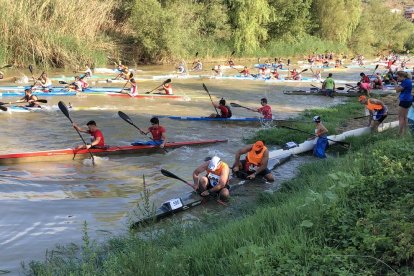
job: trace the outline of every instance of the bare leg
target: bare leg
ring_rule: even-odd
[[[199,174],[198,185],[199,183],[198,187],[198,191],[202,192],[206,190],[208,184],[208,180],[207,177],[203,176],[200,176]]]
[[[408,122],[407,113],[408,115],[408,108],[399,107],[398,115],[399,121],[399,135],[402,136],[405,132],[406,127]]]
[[[275,180],[272,174],[273,173],[270,173],[264,176],[264,177],[266,180],[270,182],[274,182]]]

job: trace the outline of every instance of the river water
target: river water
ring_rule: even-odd
[[[99,158],[97,165],[93,167],[87,162],[78,161],[29,163],[5,166],[0,166],[0,206],[2,213],[0,220],[0,270],[10,270],[12,275],[22,273],[20,265],[21,261],[44,260],[45,250],[53,248],[56,244],[81,243],[83,222],[87,222],[91,237],[101,239],[110,233],[117,234],[127,231],[128,215],[141,199],[143,188],[143,174],[151,194],[151,199],[157,206],[166,199],[176,197],[190,190],[187,186],[161,175],[160,169],[165,168],[190,181],[192,172],[206,156],[218,155],[231,164],[236,151],[243,146],[243,139],[256,131],[259,125],[182,121],[161,119],[161,124],[166,127],[169,141],[179,141],[227,138],[229,142],[199,147],[184,147],[160,154],[129,156],[112,156],[108,158]],[[300,86],[309,88],[309,84],[268,84],[262,81],[215,80],[207,79],[173,80],[172,84],[176,95],[187,95],[186,100],[172,100],[162,99],[150,100],[101,96],[48,97],[48,106],[55,106],[60,99],[83,110],[71,112],[72,119],[82,125],[91,120],[95,120],[105,136],[106,143],[110,145],[128,145],[131,141],[144,138],[131,126],[118,117],[117,110],[123,110],[141,128],[148,128],[151,115],[205,116],[215,112],[201,83],[206,84],[214,100],[224,97],[228,102],[237,102],[245,106],[258,107],[261,97],[267,97],[276,118],[288,118],[307,108],[327,106],[339,103],[344,99],[312,96],[284,96],[282,90]],[[0,113],[1,134],[0,139],[0,154],[66,148],[74,146],[81,142],[67,118],[58,110],[42,113]],[[301,158],[296,158],[290,166],[285,165],[275,171],[277,186],[284,179],[292,177],[295,173],[294,167],[301,162]],[[152,75],[167,74],[174,69],[170,66],[147,66],[138,74],[145,78]],[[148,91],[159,85],[162,81],[139,81],[139,91]],[[232,108],[233,115],[251,117],[257,115],[241,108]],[[333,74],[342,79],[357,79],[359,71]],[[70,73],[55,71],[52,75],[70,75]]]

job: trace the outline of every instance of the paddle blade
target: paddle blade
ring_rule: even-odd
[[[230,57],[232,57],[235,53],[236,51],[235,50],[231,53]]]
[[[58,106],[59,108],[65,116],[69,119],[71,123],[73,123],[72,119],[70,117],[68,109],[66,105],[61,101],[59,101]]]
[[[196,52],[195,57],[197,58],[199,53],[200,52]]]
[[[2,105],[0,105],[0,110],[5,111],[9,110],[6,108],[8,107],[6,107]]]
[[[176,175],[172,173],[167,170],[163,169],[161,169],[161,172],[164,176],[176,179],[181,181],[185,183],[186,183],[188,182],[184,180]]]
[[[67,82],[61,80],[60,79],[59,84],[69,84]]]
[[[45,99],[39,99],[37,100],[35,101],[37,102],[42,103],[46,103],[49,102]]]
[[[303,73],[304,72],[308,71],[308,69],[303,69],[305,70],[302,70],[299,74]]]
[[[123,120],[132,125],[134,125],[132,121],[128,115],[121,111],[118,111],[118,114]]]
[[[31,63],[28,68],[31,73],[32,75],[33,73],[33,67]]]
[[[229,104],[233,107],[242,107],[242,106],[236,103],[231,103]]]
[[[202,85],[204,89],[207,93],[209,93],[208,89],[204,83]]]
[[[338,87],[335,89],[340,90],[345,90],[345,87]]]

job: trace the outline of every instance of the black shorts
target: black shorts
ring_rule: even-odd
[[[379,121],[377,122],[382,123],[385,119],[387,116],[388,115],[383,115],[377,120],[374,121]]]
[[[210,192],[211,195],[215,196],[219,196],[219,195],[222,189],[223,190],[224,188],[228,188],[226,189],[230,190],[230,187],[227,183],[223,188],[215,192]],[[207,188],[205,189],[209,190],[213,188],[213,187],[210,183],[210,179],[207,178],[208,180]]]
[[[399,104],[399,106],[407,109],[411,107],[412,103],[412,101],[400,101]]]
[[[241,173],[242,171],[241,175],[245,175],[245,177],[244,178],[251,174],[255,172],[253,171],[246,171],[244,170],[246,162],[246,160],[242,160],[241,162],[242,166]],[[264,176],[272,172],[267,168],[264,169],[264,170],[257,174],[255,175],[260,176]],[[241,177],[239,178],[243,178],[244,177]],[[237,176],[239,177],[239,175]]]

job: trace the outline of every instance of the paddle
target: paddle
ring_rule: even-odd
[[[61,101],[59,101],[58,106],[59,108],[62,112],[69,120],[73,125],[73,122],[69,114],[69,112],[67,106]],[[86,148],[87,144],[86,142],[80,133],[78,129],[75,128],[76,131],[80,137],[83,142]],[[93,166],[95,165],[95,162],[94,157],[90,150],[91,149],[87,149],[88,153],[90,154]]]
[[[0,106],[2,105],[6,105],[11,104],[20,103],[20,101],[15,101],[17,102],[7,102],[9,103],[0,102]],[[47,100],[43,99],[39,99],[34,102],[47,103]]]
[[[171,83],[171,79],[168,79],[166,80],[160,85],[150,91],[146,92],[145,93],[145,94],[149,94],[160,87],[166,84]]]
[[[377,64],[374,69],[371,75],[374,75],[375,71],[378,69],[379,65],[380,64]]]
[[[36,82],[35,78],[34,77],[33,71],[33,67],[31,63],[28,68],[31,73],[33,81]]]
[[[205,91],[206,91],[210,98],[212,104],[218,116],[220,116],[217,110],[217,109],[214,104],[211,96],[205,84],[204,83],[202,84]]]
[[[231,103],[229,104],[233,107],[239,107],[252,111],[256,112],[257,110],[252,109],[248,107],[246,107],[236,103]]]
[[[0,67],[0,69],[9,68],[13,66],[14,65],[9,64],[7,65],[3,65],[5,66]]]
[[[143,131],[137,126],[136,126],[128,115],[121,111],[118,111],[118,115],[125,121],[136,128],[141,134],[145,132]],[[155,140],[154,139],[150,137],[145,134],[146,137],[151,139],[151,140],[155,142]],[[163,149],[165,152],[169,152],[164,148]]]
[[[128,79],[122,88],[119,92],[115,92],[118,93],[123,93],[124,90],[126,86],[130,81]]]
[[[9,110],[8,109],[7,107],[0,105],[0,110],[5,111]]]
[[[313,136],[317,136],[314,134],[309,132],[294,128],[286,126],[280,126],[280,127],[296,131],[308,134]],[[328,140],[339,144],[344,145],[348,147],[350,146],[350,143],[346,142],[333,140],[328,138],[325,138]]]
[[[359,119],[369,117],[371,116],[372,117],[376,116],[374,115],[366,115],[364,116],[355,117],[352,119]],[[387,114],[387,116],[397,115],[399,114]]]
[[[169,171],[164,169],[161,169],[161,172],[164,176],[176,179],[181,181],[189,186],[193,188],[193,190],[195,190],[194,186],[190,183],[181,178]]]

